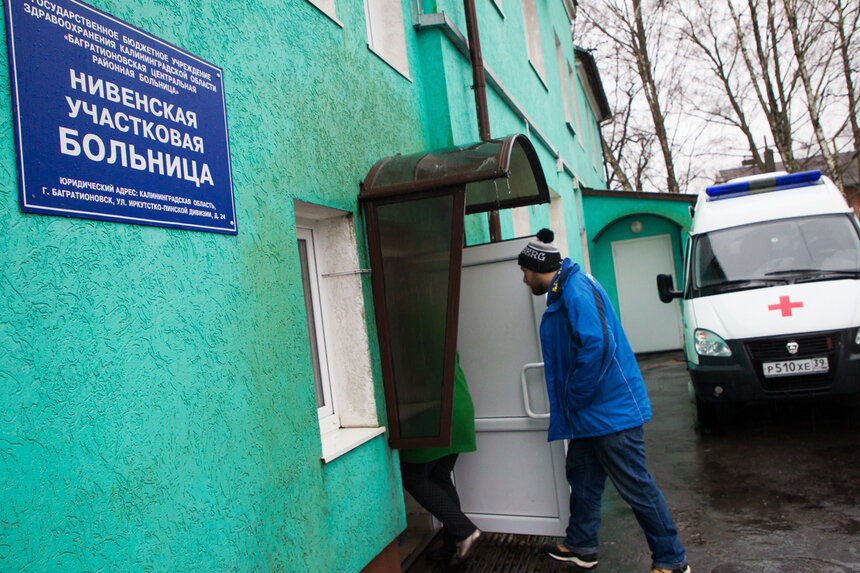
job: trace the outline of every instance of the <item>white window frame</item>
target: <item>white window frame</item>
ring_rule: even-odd
[[[545,61],[542,46],[540,31],[539,18],[536,0],[521,0],[528,59],[532,67],[539,77],[545,88],[548,88],[546,78]]]
[[[586,77],[585,72],[581,65],[577,63],[577,70],[579,81],[583,88],[586,104],[591,112],[586,118],[588,125],[588,136],[591,149],[592,161],[595,171],[599,173],[603,166],[602,144],[600,139],[598,118],[600,115],[600,108],[591,89],[585,89],[589,85]]]
[[[306,0],[312,5],[343,29],[343,24],[337,19],[336,10],[336,0]]]
[[[575,127],[571,125],[581,146],[584,148],[584,144],[582,132],[580,112],[578,103],[576,74],[574,72],[569,63],[567,67],[568,75],[568,79],[570,87],[571,107],[573,108],[575,119]]]
[[[569,256],[570,252],[568,245],[565,218],[565,211],[563,205],[563,198],[553,189],[549,188],[550,202],[547,209],[551,227],[555,233],[555,245],[564,256]]]
[[[406,45],[405,30],[401,0],[364,0],[367,30],[368,48],[407,79],[411,80]]]
[[[306,302],[309,295],[313,314],[311,318],[315,324],[308,324],[309,332],[312,328],[316,338],[316,356],[310,357],[318,363],[323,402],[323,406],[318,406],[318,415],[321,433],[325,434],[340,427],[340,422],[335,405],[336,403],[328,366],[328,349],[326,343],[325,327],[320,296],[319,282],[320,278],[317,268],[313,228],[305,223],[306,227],[297,225],[296,233],[299,241],[305,241],[306,251],[309,291],[305,290],[304,294]],[[317,400],[320,393],[316,390]]]
[[[582,138],[582,120],[579,113],[579,93],[577,90],[577,76],[568,63],[567,70],[567,75],[570,82],[570,104],[573,109],[573,114],[576,119],[576,127],[572,126],[581,147],[585,150],[585,142]]]
[[[571,103],[569,93],[569,76],[568,72],[569,68],[564,57],[561,43],[557,35],[554,32],[554,37],[559,74],[563,105],[564,107],[566,125],[571,125],[572,120],[571,111]]]
[[[294,200],[297,239],[309,229],[313,239],[313,256],[314,272],[310,276],[316,279],[318,305],[315,314],[324,330],[325,365],[327,369],[335,415],[330,419],[320,415],[321,459],[327,463],[385,432],[386,428],[379,424],[364,301],[363,274],[368,271],[359,268],[354,219],[349,212]]]

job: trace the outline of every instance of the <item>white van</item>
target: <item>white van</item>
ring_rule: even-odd
[[[683,290],[673,291],[671,275],[657,276],[658,292],[663,303],[682,298],[686,359],[693,386],[700,426],[706,427],[717,423],[725,406],[735,403],[827,395],[860,395],[860,225],[839,190],[819,170],[793,174],[773,173],[732,180],[725,184],[708,188],[698,197],[685,256]]]

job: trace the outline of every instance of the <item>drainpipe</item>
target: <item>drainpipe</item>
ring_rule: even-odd
[[[523,121],[528,136],[542,143],[547,152],[558,162],[562,165],[563,170],[572,177],[578,176],[568,162],[564,160],[560,152],[540,129],[490,68],[485,64],[483,70],[488,84],[515,115]],[[470,58],[468,41],[456,27],[444,12],[427,14],[423,13],[419,4],[419,0],[411,0],[412,18],[415,29],[420,30],[438,29],[464,57]]]
[[[473,88],[475,96],[479,135],[481,141],[489,141],[491,136],[487,109],[486,90],[477,19],[474,0],[464,0],[464,4],[471,64],[473,76]]]
[[[473,89],[475,93],[475,97],[479,136],[482,142],[491,140],[487,107],[486,90],[477,19],[474,0],[464,0],[464,4],[471,65],[473,74]],[[501,242],[501,232],[499,214],[498,210],[491,210],[488,214],[489,229],[491,242]]]

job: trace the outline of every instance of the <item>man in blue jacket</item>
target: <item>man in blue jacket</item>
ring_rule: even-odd
[[[652,554],[652,573],[690,573],[685,554],[665,500],[646,467],[642,425],[653,416],[644,383],[634,355],[606,293],[593,277],[567,258],[562,261],[559,250],[551,244],[555,234],[543,228],[519,255],[518,262],[524,274],[523,281],[536,296],[547,295],[547,308],[542,317],[540,332],[550,410],[549,440],[569,439],[565,472],[571,488],[569,525],[562,545],[545,545],[544,550],[550,557],[589,569],[596,566],[602,494],[608,476],[621,496],[631,507],[645,535]]]

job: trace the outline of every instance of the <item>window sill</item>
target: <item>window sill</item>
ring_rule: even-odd
[[[327,17],[337,25],[341,28],[344,28],[344,24],[338,20],[334,13],[329,13],[329,11],[325,9],[321,6],[315,4],[313,0],[310,0],[311,5],[312,5],[321,13]]]
[[[549,87],[544,77],[544,73],[542,73],[531,59],[531,58],[528,59],[531,68],[543,86],[546,91],[549,92]]]
[[[499,14],[502,19],[504,19],[505,15],[500,4],[501,0],[494,0],[490,3],[495,7]]]
[[[404,65],[405,69],[401,69],[399,65],[391,59],[387,57],[380,51],[375,49],[372,45],[368,43],[367,46],[369,50],[389,66],[406,79],[411,82],[413,81],[408,72],[408,63]]]
[[[383,426],[379,427],[367,428],[339,428],[321,436],[322,446],[322,454],[321,458],[324,463],[328,463],[340,456],[354,449],[379,435],[383,434],[387,429]]]

